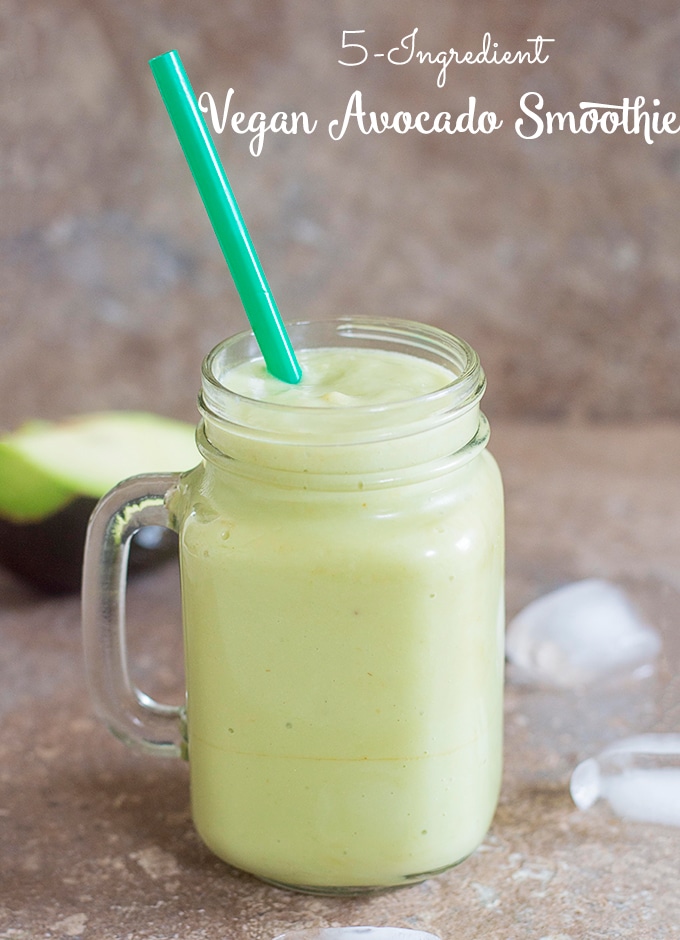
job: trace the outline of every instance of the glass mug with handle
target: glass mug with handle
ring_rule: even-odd
[[[321,893],[357,893],[420,881],[462,861],[481,843],[495,812],[501,780],[504,606],[503,501],[500,474],[486,446],[490,430],[479,405],[486,383],[477,355],[466,343],[434,327],[397,319],[349,317],[290,325],[290,336],[304,372],[300,386],[287,385],[267,374],[252,333],[242,333],[218,345],[204,360],[197,443],[203,460],[186,473],[147,475],[126,480],[102,499],[91,520],[85,555],[83,601],[86,659],[96,711],[120,739],[153,754],[181,755],[189,759],[192,816],[203,841],[224,861],[277,885]],[[164,525],[179,533],[187,706],[166,706],[133,687],[125,656],[124,606],[127,550],[131,536],[144,525]]]

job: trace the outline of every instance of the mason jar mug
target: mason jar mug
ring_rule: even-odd
[[[436,328],[403,320],[347,317],[290,325],[290,336],[304,370],[331,389],[293,388],[266,377],[252,333],[240,334],[220,344],[204,359],[197,440],[202,462],[185,473],[148,475],[123,482],[101,501],[90,523],[84,569],[84,630],[90,685],[98,713],[121,740],[152,753],[188,758],[193,820],[204,842],[224,861],[275,884],[320,893],[361,892],[419,881],[462,861],[481,843],[495,811],[501,779],[503,658],[503,512],[500,473],[486,446],[490,429],[479,405],[486,382],[477,355],[466,343]],[[125,570],[130,537],[145,525],[164,525],[179,534],[187,702],[180,709],[156,702],[132,684],[125,659]],[[363,376],[335,389],[336,374],[348,356],[363,365]]]

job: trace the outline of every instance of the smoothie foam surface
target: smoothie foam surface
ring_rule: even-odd
[[[268,372],[262,358],[245,362],[231,369],[220,378],[229,390],[246,398],[296,407],[325,407],[330,408],[379,405],[408,400],[429,394],[449,385],[456,378],[452,372],[439,364],[403,353],[351,347],[304,349],[297,355],[303,372],[301,383],[294,385],[282,382]]]

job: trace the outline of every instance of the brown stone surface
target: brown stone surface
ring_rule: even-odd
[[[282,311],[287,318],[317,318],[348,310],[408,316],[445,325],[477,346],[494,381],[487,405],[492,415],[624,419],[679,415],[680,287],[680,137],[664,134],[650,146],[638,136],[557,134],[524,141],[513,132],[523,92],[539,91],[548,110],[576,110],[583,99],[618,104],[626,96],[659,97],[662,111],[680,111],[677,59],[680,27],[676,0],[560,0],[500,2],[449,0],[199,0],[0,0],[0,427],[12,428],[24,419],[104,407],[146,407],[181,417],[192,417],[200,358],[214,343],[245,321],[146,64],[149,57],[177,46],[198,91],[210,91],[220,103],[231,86],[235,91],[234,110],[306,110],[323,128],[311,136],[271,134],[259,158],[250,156],[247,139],[227,131],[217,139]],[[324,129],[360,88],[367,110],[462,111],[471,95],[506,122],[492,137],[349,134],[333,142]],[[434,65],[390,65],[373,54],[391,49],[416,27],[421,50],[479,50],[486,30],[503,50],[518,51],[536,34],[555,39],[546,65],[451,66],[445,87],[437,89]],[[372,56],[358,69],[340,66],[342,30],[362,30]]]
[[[624,586],[664,638],[664,658],[655,680],[573,692],[524,687],[509,681],[506,699],[506,770],[500,807],[485,845],[459,868],[421,885],[363,899],[311,898],[266,886],[221,864],[200,844],[189,819],[187,769],[181,763],[131,754],[93,720],[83,682],[77,598],[48,601],[3,575],[0,583],[0,939],[51,938],[189,940],[267,940],[294,926],[373,923],[423,927],[452,940],[605,940],[667,940],[677,937],[680,905],[677,888],[680,830],[618,820],[600,806],[585,814],[573,807],[566,787],[574,764],[606,742],[633,731],[678,728],[680,717],[678,617],[680,542],[680,428],[669,425],[606,428],[562,427],[496,422],[492,443],[508,484],[508,613],[560,583],[596,574]],[[129,613],[137,678],[141,686],[170,701],[179,699],[181,676],[176,574],[172,566],[133,583]]]

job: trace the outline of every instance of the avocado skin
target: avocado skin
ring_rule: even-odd
[[[79,495],[57,511],[35,522],[16,522],[0,517],[0,564],[46,594],[60,595],[79,591],[81,587],[84,546],[89,518],[99,500]],[[158,545],[150,549],[136,543],[134,537],[130,549],[129,572],[133,574],[155,566],[177,555],[177,535],[169,530],[165,530]]]

